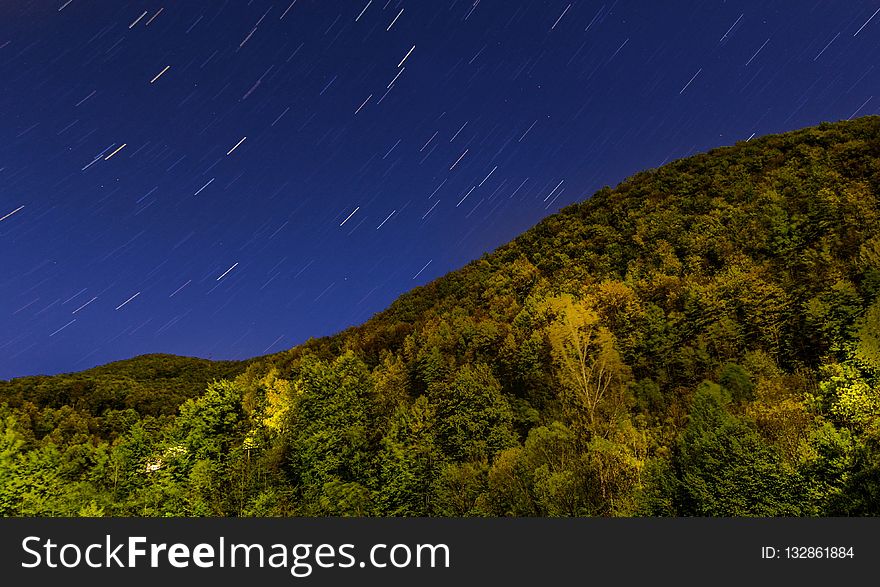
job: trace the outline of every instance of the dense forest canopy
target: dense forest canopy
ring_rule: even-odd
[[[880,117],[867,117],[744,142],[646,171],[550,217],[505,246],[399,299],[364,325],[252,361],[220,363],[162,355],[144,356],[75,374],[0,381],[0,515],[126,515],[167,516],[386,515],[391,516],[880,515]]]

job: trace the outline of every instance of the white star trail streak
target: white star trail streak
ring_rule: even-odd
[[[150,84],[152,84],[156,81],[165,73],[169,70],[171,66],[169,65],[168,65],[157,74],[150,82]]]
[[[206,188],[213,182],[214,182],[216,178],[212,178],[207,182],[193,194],[196,196],[200,193]]]
[[[340,227],[347,223],[349,219],[351,219],[354,215],[360,208],[358,205],[349,215],[340,223]]]
[[[879,12],[880,14],[880,8],[878,8],[858,30],[854,33],[854,37],[858,35],[871,21]]]
[[[297,0],[293,0],[289,6],[285,10],[279,18],[279,20],[282,20],[293,7],[296,4]]]
[[[72,320],[68,322],[68,323],[61,327],[56,330],[49,335],[51,337],[60,332],[75,322],[76,322],[76,319],[72,319]]]
[[[456,205],[456,208],[460,206],[468,197],[474,190],[477,186],[472,186]]]
[[[679,95],[681,95],[700,73],[702,70],[702,68],[699,68],[698,70],[693,76],[685,85],[681,90],[680,89]]]
[[[376,228],[376,230],[380,229],[397,211],[395,208]]]
[[[497,164],[485,177],[478,185],[477,187],[482,187],[482,186],[497,169]]]
[[[126,305],[140,295],[141,292],[139,291],[126,300],[121,304],[115,308],[115,310],[119,310],[120,309]]]
[[[240,263],[236,262],[224,272],[218,277],[217,276],[216,281],[220,281],[222,279],[230,272]]]
[[[741,14],[736,20],[719,40],[719,42],[722,42],[730,33],[743,17],[745,13],[741,13]]]
[[[813,59],[813,61],[816,61],[834,42],[840,35],[842,33],[838,32],[828,43]]]
[[[438,135],[439,131],[435,131],[434,133],[429,139],[422,147],[418,152],[422,152],[431,142]]]
[[[369,0],[367,3],[355,19],[355,22],[358,22],[361,17],[370,5],[372,2],[372,0]]]
[[[163,11],[165,7],[162,7],[158,9],[158,11],[145,23],[145,27],[150,25]]]
[[[562,184],[563,184],[564,180],[561,180],[557,185],[543,200],[545,202],[557,191]]]
[[[371,93],[355,111],[354,114],[358,114],[361,110],[373,96]]]
[[[232,154],[247,138],[245,135],[243,138],[236,143],[236,145],[231,148],[226,154],[228,156]]]
[[[520,137],[517,142],[521,142],[525,137],[532,129],[536,124],[539,121],[536,119]]]
[[[416,45],[413,45],[412,47],[398,64],[397,67],[400,68],[403,64],[409,57],[413,51],[416,47]]]
[[[104,160],[107,161],[119,152],[125,147],[128,145],[124,143],[108,155],[106,156]]]
[[[169,295],[169,298],[173,297],[191,283],[191,280],[189,280],[186,282]]]
[[[405,9],[401,9],[399,13],[395,17],[389,25],[386,30],[386,31],[390,31],[390,30],[397,21],[398,19],[402,14],[404,10]]]
[[[25,208],[25,207],[26,206],[22,205],[8,213],[2,217],[0,217],[0,221],[3,221],[10,217],[21,210]]]
[[[387,86],[387,88],[391,88],[391,87],[394,83],[400,76],[406,68],[402,67],[395,76]]]
[[[89,305],[93,302],[99,298],[95,296],[90,299],[90,300],[83,304],[79,307],[72,311],[71,314],[75,314]]]
[[[423,220],[429,215],[440,202],[440,200],[437,200],[428,210],[421,218]]]
[[[755,58],[767,44],[770,40],[770,38],[768,38],[758,49],[750,58],[745,64],[745,66],[748,66]]]
[[[149,12],[145,10],[141,15],[130,24],[128,28],[131,29]]]
[[[282,336],[277,337],[271,344],[264,349],[263,350],[261,354],[265,354],[266,353],[274,346],[284,338],[284,335],[280,335]]]
[[[564,16],[571,7],[571,4],[568,4],[562,13],[557,19],[552,26],[550,30],[554,30]]]
[[[449,171],[450,171],[456,167],[457,165],[467,153],[469,149],[465,149],[464,151],[452,165],[449,169]]]
[[[412,278],[412,280],[414,280],[431,264],[433,260],[429,260]]]
[[[469,121],[466,121],[450,139],[449,141],[450,143],[454,141],[455,139],[467,125]]]

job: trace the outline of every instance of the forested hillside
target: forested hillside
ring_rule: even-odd
[[[0,382],[0,515],[274,516],[279,515],[498,516],[880,515],[880,117],[867,117],[744,142],[646,171],[552,216],[493,253],[402,297],[362,326],[248,363],[217,363],[164,356],[142,357],[71,375]]]

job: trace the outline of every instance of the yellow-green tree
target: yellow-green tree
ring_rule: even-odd
[[[598,313],[592,309],[587,301],[575,300],[571,295],[565,295],[548,300],[548,308],[555,315],[555,319],[548,327],[548,337],[558,370],[558,376],[562,387],[561,398],[564,412],[578,433],[587,441],[594,436],[611,437],[627,414],[627,387],[632,378],[631,372],[616,349],[613,335],[608,329],[600,324]]]

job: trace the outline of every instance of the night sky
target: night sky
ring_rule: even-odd
[[[331,0],[144,0],[17,0],[0,3],[0,378],[78,370],[144,353],[161,352],[218,359],[243,358],[278,351],[364,321],[402,294],[494,249],[553,212],[645,168],[755,136],[880,112],[880,2],[671,1]]]

